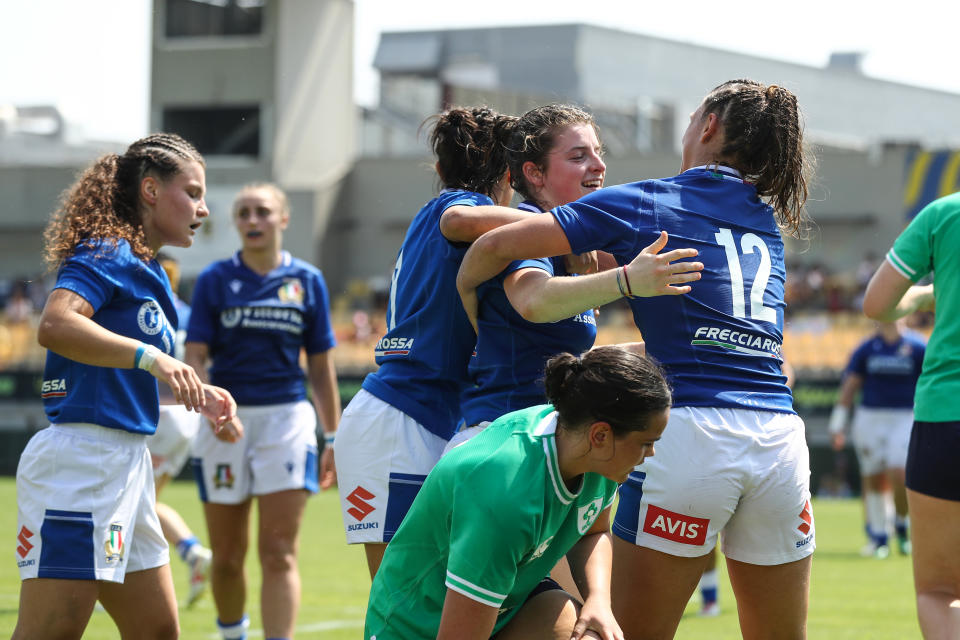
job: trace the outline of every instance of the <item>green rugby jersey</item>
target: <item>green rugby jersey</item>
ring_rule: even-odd
[[[915,420],[927,422],[960,421],[960,310],[960,193],[957,193],[934,201],[923,209],[900,235],[887,255],[887,260],[903,276],[915,283],[934,271],[934,295],[936,303],[936,321],[924,358],[922,372],[917,384],[914,405]]]
[[[550,405],[541,405],[502,416],[476,437],[445,455],[431,472],[388,548],[371,588],[364,638],[371,640],[411,640],[436,637],[448,587],[480,603],[500,609],[495,630],[501,629],[524,601],[529,593],[592,525],[601,512],[612,504],[617,484],[595,473],[583,474],[578,492],[569,491],[559,473],[555,436],[556,414]]]

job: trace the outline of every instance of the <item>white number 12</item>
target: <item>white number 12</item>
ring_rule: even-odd
[[[750,315],[752,319],[776,323],[776,309],[763,305],[763,297],[771,270],[771,261],[768,248],[760,237],[752,233],[746,233],[741,238],[741,249],[744,254],[760,252],[760,262],[751,287],[750,296]],[[730,229],[722,228],[715,235],[717,243],[724,247],[730,273],[733,308],[733,317],[746,318],[744,291],[744,280],[735,240]]]

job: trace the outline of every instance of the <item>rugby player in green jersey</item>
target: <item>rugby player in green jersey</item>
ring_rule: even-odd
[[[646,358],[613,346],[596,348],[579,357],[564,353],[547,362],[544,387],[551,403],[504,415],[476,437],[444,456],[429,475],[400,528],[388,546],[371,591],[364,638],[368,640],[487,639],[496,634],[497,640],[568,637],[618,640],[624,637],[610,609],[611,544],[609,534],[609,511],[618,485],[645,457],[651,456],[667,422],[671,400],[670,390],[658,366]],[[584,602],[580,603],[547,577],[553,565],[566,555]]]

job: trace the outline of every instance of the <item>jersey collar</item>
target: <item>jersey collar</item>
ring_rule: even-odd
[[[554,411],[544,417],[534,430],[533,435],[540,436],[544,450],[547,473],[550,478],[556,496],[561,503],[565,505],[570,504],[579,495],[580,487],[576,492],[572,492],[567,488],[560,471],[556,443],[557,412]],[[582,489],[582,477],[579,485]]]
[[[525,200],[516,207],[521,210],[526,211],[537,213],[541,213],[545,212],[537,204],[529,200]]]
[[[292,262],[292,255],[288,251],[284,250],[281,253],[281,258],[279,266],[286,267],[290,266]],[[238,250],[232,257],[232,262],[235,267],[246,266],[241,259],[241,251]]]
[[[716,177],[732,180],[740,182],[744,182],[741,172],[731,167],[715,164],[703,165],[691,168],[683,172],[684,173],[696,170],[703,170],[708,172]]]

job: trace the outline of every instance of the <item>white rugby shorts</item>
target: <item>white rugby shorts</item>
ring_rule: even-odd
[[[61,424],[48,427],[34,435],[21,455],[16,478],[18,515],[16,553],[21,579],[49,578],[124,582],[125,574],[169,564],[169,551],[156,514],[153,475],[144,435],[90,424]]]
[[[151,454],[154,479],[165,475],[173,478],[179,474],[190,455],[193,441],[202,423],[206,427],[206,422],[200,414],[189,410],[184,405],[160,405],[157,429],[154,435],[147,437],[147,446]]]
[[[411,417],[361,388],[346,408],[340,420],[334,449],[342,514],[348,544],[389,542],[405,516],[429,472],[440,458],[447,441],[425,429]]]
[[[234,443],[218,440],[208,422],[198,431],[193,448],[193,468],[202,501],[219,504],[241,504],[250,497],[296,489],[305,489],[312,493],[318,492],[318,448],[316,434],[317,418],[313,407],[307,400],[297,402],[260,406],[238,406],[238,416],[244,427],[244,436]]]
[[[871,408],[859,406],[855,412],[851,433],[861,475],[873,475],[891,469],[905,469],[914,417],[912,409]]]
[[[671,410],[670,419],[661,439],[655,444],[655,454],[636,467],[620,489],[620,497],[612,532],[629,542],[676,556],[697,557],[706,554],[716,544],[718,532],[723,531],[722,550],[728,558],[756,565],[779,565],[802,559],[815,549],[815,530],[809,490],[810,471],[804,424],[797,415],[744,409],[679,407]]]

